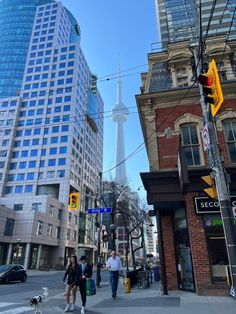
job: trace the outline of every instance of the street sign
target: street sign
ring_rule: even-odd
[[[88,214],[99,214],[110,213],[112,212],[112,208],[88,208]]]
[[[210,140],[208,128],[207,123],[204,127],[204,128],[202,132],[202,138],[204,151],[207,151],[210,147]]]

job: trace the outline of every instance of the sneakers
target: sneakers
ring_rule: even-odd
[[[74,311],[75,309],[75,305],[73,303],[71,306],[71,311]]]
[[[81,314],[85,314],[85,307],[82,306],[81,310]]]
[[[70,310],[70,304],[67,304],[65,309],[64,312],[69,312]]]

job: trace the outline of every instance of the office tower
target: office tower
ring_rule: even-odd
[[[90,71],[80,45],[80,29],[77,22],[70,12],[60,2],[50,1],[31,1],[32,5],[28,20],[32,30],[30,38],[21,40],[27,42],[28,51],[26,55],[23,78],[20,78],[25,55],[24,47],[19,65],[19,81],[11,82],[6,92],[13,97],[0,98],[0,204],[15,210],[15,218],[7,222],[15,227],[9,232],[12,237],[8,250],[8,262],[14,261],[14,243],[21,241],[21,261],[27,267],[36,268],[48,264],[52,266],[64,264],[67,258],[78,249],[78,236],[79,212],[68,211],[68,199],[71,192],[80,192],[80,208],[82,212],[93,201],[88,197],[97,190],[99,179],[99,174],[102,170],[103,124],[103,103],[98,90],[91,87],[91,78],[94,77]],[[1,4],[10,11],[12,4],[24,3],[23,10],[19,9],[15,14],[22,14],[20,18],[24,21],[28,15],[28,9],[29,1],[3,0]],[[6,51],[6,57],[16,59],[15,68],[18,68],[18,60],[13,53]],[[7,68],[6,76],[0,77],[0,81],[5,85],[5,79],[10,72],[10,63]],[[23,34],[24,23],[15,31]],[[15,27],[13,23],[9,26],[9,35]],[[20,84],[20,89],[17,97],[13,95]],[[30,17],[35,10],[34,19]],[[6,38],[5,42],[12,40]],[[92,220],[90,231],[93,227]]]
[[[159,23],[162,45],[165,47],[167,43],[190,39],[191,42],[196,43],[198,42],[198,9],[199,1],[195,0],[156,0],[156,10]],[[233,23],[229,38],[235,38],[236,34],[236,15],[234,14],[235,4],[235,0],[224,1],[226,0],[221,0],[216,2],[211,23],[207,35],[210,36],[226,35],[229,30],[233,17]],[[212,0],[201,0],[202,8],[202,21],[203,37],[206,33],[214,1]]]
[[[26,0],[22,1],[16,0],[2,0],[0,3],[0,36],[1,40],[0,51],[0,71],[1,75],[0,80],[0,98],[17,96],[16,95],[20,92],[23,78],[26,59],[35,15],[36,9],[38,5],[52,2],[52,0]]]
[[[115,106],[113,107],[112,112],[112,120],[116,123],[117,123],[116,146],[116,165],[115,180],[118,184],[123,185],[127,184],[126,170],[125,161],[124,163],[125,157],[124,136],[124,124],[128,119],[129,112],[127,108],[124,104],[122,100],[122,83],[120,78],[119,76],[117,83],[117,102]]]

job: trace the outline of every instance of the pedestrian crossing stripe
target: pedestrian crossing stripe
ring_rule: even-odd
[[[14,305],[14,303],[0,302],[0,308],[9,306]]]
[[[27,312],[32,311],[32,308],[30,307],[23,306],[19,307],[20,304],[18,303],[12,303],[4,302],[0,302],[0,313],[3,314],[18,314]],[[15,308],[10,309],[6,309],[7,308],[11,307],[14,306]],[[5,310],[4,309],[5,307]]]

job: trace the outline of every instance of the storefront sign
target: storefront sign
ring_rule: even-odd
[[[211,199],[207,197],[196,197],[195,200],[195,209],[197,214],[217,213],[220,213],[220,206],[218,201],[216,200]],[[231,198],[231,202],[232,208],[234,215],[235,218],[236,216],[236,196],[232,196]]]
[[[207,219],[204,221],[205,227],[221,227],[223,226],[223,222],[221,218],[210,218],[212,219]],[[236,226],[236,219],[234,219],[234,223]]]

